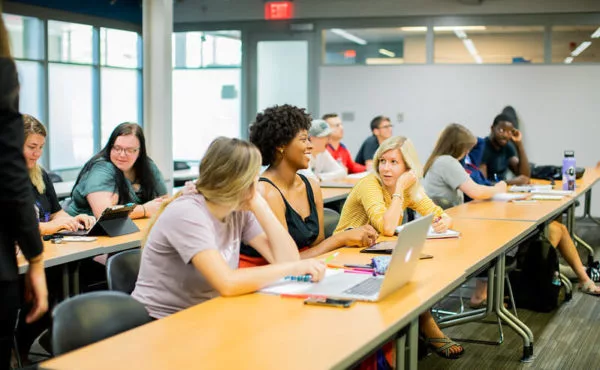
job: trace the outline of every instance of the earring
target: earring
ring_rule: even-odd
[[[284,151],[283,149],[282,149],[279,150],[282,155]]]

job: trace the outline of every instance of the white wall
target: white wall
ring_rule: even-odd
[[[320,67],[320,114],[331,112],[353,112],[356,119],[352,122],[344,122],[345,132],[345,141],[352,153],[356,153],[363,139],[370,134],[369,123],[374,116],[381,114],[390,116],[394,125],[394,134],[408,136],[415,143],[421,160],[424,164],[432,149],[438,134],[445,125],[452,122],[462,123],[478,136],[487,136],[493,119],[505,105],[512,105],[520,116],[525,145],[530,161],[541,164],[561,164],[563,149],[574,149],[578,166],[594,166],[600,158],[600,66],[584,65],[563,66],[559,65],[425,65],[421,66],[358,66]],[[600,185],[595,196],[595,214],[600,214]],[[398,123],[396,118],[399,112],[404,114],[404,122]]]
[[[485,14],[522,14],[545,13],[571,13],[600,11],[600,1],[591,0],[485,0],[479,5],[471,5],[469,0],[401,0],[294,0],[295,19],[339,18],[408,16],[421,15],[462,15]],[[175,2],[174,17],[176,23],[205,21],[209,22],[239,20],[264,20],[264,2],[260,0],[184,0]]]

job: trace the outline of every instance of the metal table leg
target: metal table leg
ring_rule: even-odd
[[[69,270],[68,265],[68,264],[63,264],[62,267],[62,283],[63,295],[63,299],[68,299],[70,296]]]
[[[521,360],[523,362],[529,362],[533,361],[533,342],[534,336],[530,329],[521,321],[503,306],[504,289],[505,257],[504,253],[498,257],[496,265],[497,272],[496,277],[496,295],[494,301],[495,309],[500,319],[507,323],[514,331],[522,337],[523,341],[523,356]]]

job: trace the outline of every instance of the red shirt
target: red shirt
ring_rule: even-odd
[[[348,169],[348,174],[364,172],[366,171],[366,167],[353,161],[350,153],[343,143],[340,144],[337,150],[330,144],[327,145],[327,149],[334,159],[335,159]]]

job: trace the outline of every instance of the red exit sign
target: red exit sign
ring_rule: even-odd
[[[291,19],[293,16],[293,1],[269,1],[265,3],[265,20],[276,20]]]

